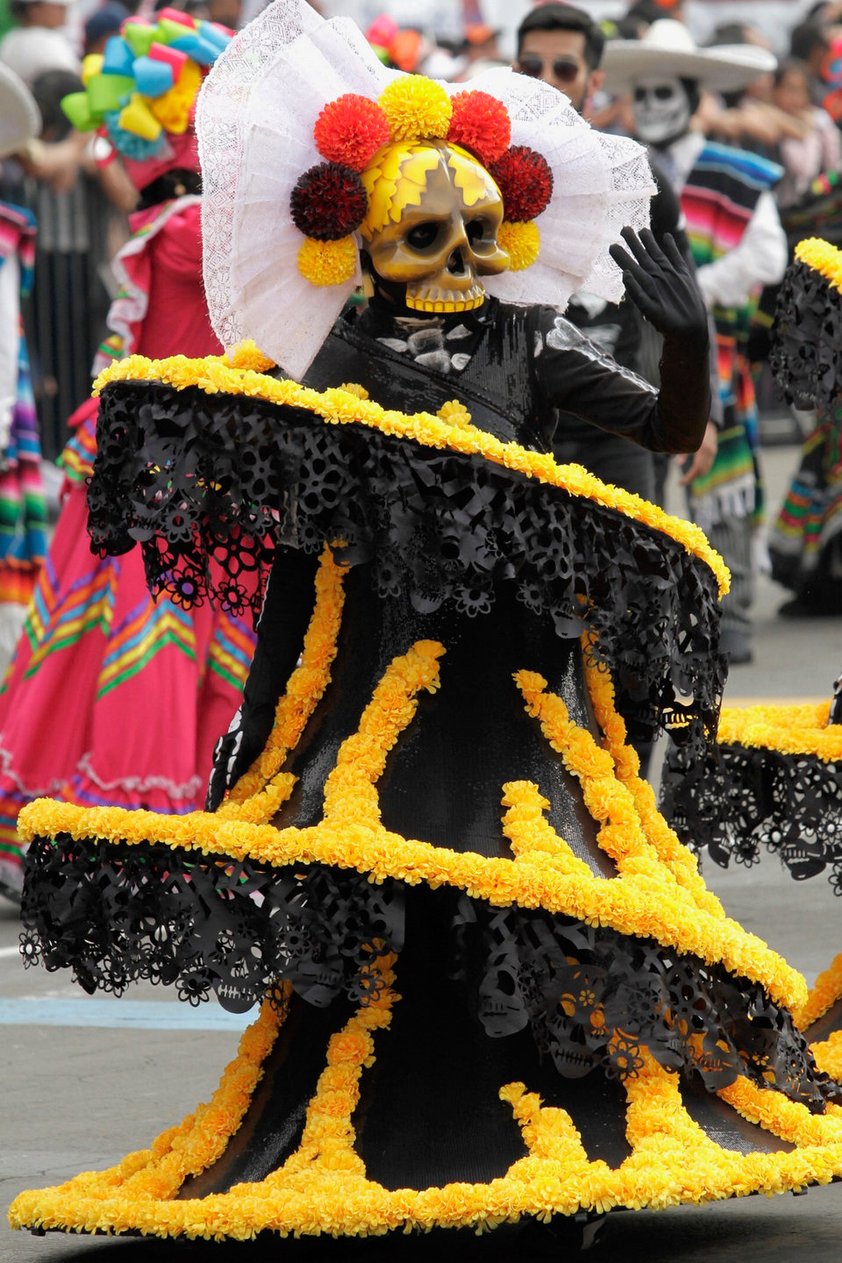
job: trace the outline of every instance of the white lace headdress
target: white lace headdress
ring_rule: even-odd
[[[250,338],[291,376],[302,377],[360,279],[357,273],[340,284],[315,286],[300,273],[297,262],[304,238],[291,219],[290,198],[303,173],[321,160],[314,138],[314,124],[325,105],[350,92],[376,101],[392,81],[406,77],[381,65],[356,26],[347,19],[324,20],[303,0],[276,0],[233,40],[211,71],[200,94],[196,120],[203,180],[203,237],[205,289],[213,328],[225,347]],[[528,147],[544,157],[552,174],[552,195],[536,221],[541,240],[539,258],[525,269],[485,278],[486,291],[510,302],[549,304],[563,311],[573,293],[583,288],[609,301],[619,301],[623,291],[621,274],[607,252],[625,225],[638,229],[648,224],[650,199],[655,190],[645,151],[632,140],[599,134],[580,118],[565,96],[542,82],[496,68],[465,84],[440,84],[451,97],[467,89],[484,92],[506,106],[511,122],[511,145]]]

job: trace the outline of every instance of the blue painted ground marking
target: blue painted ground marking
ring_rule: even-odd
[[[259,1010],[257,1006],[245,1014],[235,1014],[224,1010],[213,1001],[195,1007],[176,1001],[148,1001],[117,999],[73,998],[47,999],[27,998],[0,999],[0,1025],[21,1025],[124,1029],[240,1031],[256,1019]]]

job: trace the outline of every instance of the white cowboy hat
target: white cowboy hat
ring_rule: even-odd
[[[671,19],[661,19],[654,23],[640,40],[609,41],[606,47],[603,62],[606,90],[616,94],[626,93],[642,78],[658,75],[698,80],[702,87],[714,91],[733,91],[744,87],[759,76],[775,69],[777,60],[773,53],[756,45],[744,44],[699,49],[685,24]]]
[[[4,64],[0,62],[0,158],[6,157],[19,149],[29,140],[37,136],[41,129],[41,120],[39,111],[32,94],[17,74]]]

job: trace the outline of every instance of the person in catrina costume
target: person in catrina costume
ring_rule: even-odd
[[[198,102],[206,295],[224,355],[197,360],[129,358],[101,377],[100,442],[88,501],[94,546],[118,554],[140,541],[155,589],[197,596],[216,585],[207,558],[229,572],[274,558],[241,713],[220,745],[206,811],[180,817],[41,801],[21,813],[30,848],[23,909],[25,958],[71,969],[83,988],[121,990],[137,977],[174,984],[184,1000],[259,1011],[209,1103],[110,1170],[18,1195],[9,1213],[16,1228],[247,1240],[261,1233],[339,1236],[487,1228],[798,1188],[842,1176],[840,1086],[817,1068],[793,1019],[807,986],[782,959],[728,918],[659,814],[624,736],[627,717],[671,727],[698,750],[713,732],[722,678],[715,634],[727,573],[698,530],[550,455],[550,417],[560,404],[655,447],[682,452],[700,441],[709,412],[706,318],[678,253],[638,234],[653,187],[643,151],[632,141],[595,134],[556,90],[503,69],[453,87],[383,68],[351,22],[320,19],[303,1],[283,0],[245,27],[212,69]],[[661,394],[608,360],[558,313],[577,288],[620,298],[622,281],[666,337]],[[371,297],[366,309],[342,313],[361,272]]]
[[[842,674],[825,701],[723,709],[715,747],[702,759],[688,760],[680,748],[669,750],[662,783],[662,808],[681,838],[725,868],[733,862],[751,865],[759,861],[763,849],[775,855],[798,882],[826,873],[835,892],[842,893]],[[798,244],[778,299],[771,363],[788,402],[803,409],[814,407],[827,417],[839,416],[842,393],[842,359],[839,352],[842,315],[842,251],[821,239],[809,238]],[[835,1074],[842,1073],[842,958],[840,954],[818,979],[802,1017],[821,1064]]]
[[[87,805],[115,804],[181,813],[201,806],[217,737],[238,707],[254,646],[246,586],[233,583],[219,604],[189,610],[170,600],[153,601],[147,590],[140,553],[118,558],[92,556],[86,529],[86,487],[96,450],[97,402],[91,400],[70,419],[72,435],[60,459],[66,477],[63,507],[0,693],[0,892],[17,901],[21,895],[23,854],[16,820],[22,805],[46,794]],[[210,324],[201,280],[200,177],[192,110],[201,79],[230,36],[182,14],[176,19],[126,23],[123,35],[110,38],[105,55],[86,60],[86,91],[65,99],[65,110],[81,126],[102,125],[100,161],[119,161],[138,191],[139,203],[131,218],[132,236],[113,263],[121,287],[108,315],[112,334],[97,358],[100,369],[121,355],[208,354],[222,350]],[[158,88],[157,96],[134,95],[120,113],[104,110],[135,87]]]

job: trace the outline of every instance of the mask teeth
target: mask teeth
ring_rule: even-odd
[[[429,313],[441,314],[459,312],[471,310],[481,306],[485,299],[485,289],[480,285],[474,287],[458,298],[443,295],[442,291],[437,291],[442,297],[415,297],[408,293],[406,297],[406,305],[411,309]]]

